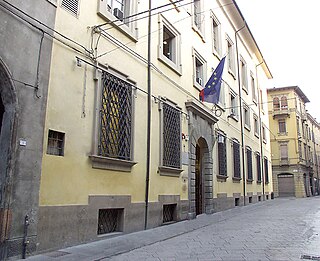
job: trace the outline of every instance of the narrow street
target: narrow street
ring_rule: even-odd
[[[299,260],[320,260],[320,197],[313,197],[300,199],[288,198],[271,200],[210,215],[199,216],[196,220],[180,222],[175,224],[140,232],[134,233],[74,247],[68,248],[29,258],[29,260],[122,260],[147,260],[151,261],[168,260]]]

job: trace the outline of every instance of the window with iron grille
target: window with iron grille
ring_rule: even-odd
[[[70,12],[72,14],[77,17],[78,16],[79,8],[79,0],[62,0],[61,3],[61,7],[66,10]]]
[[[240,173],[241,175],[240,170],[241,166],[240,165],[240,146],[238,141],[234,140],[233,140],[232,144],[233,150],[233,167],[234,172],[233,177],[237,178],[241,178]]]
[[[264,164],[265,174],[265,183],[269,183],[269,179],[268,166],[268,160],[265,156],[264,160]]]
[[[121,79],[107,72],[103,72],[102,81],[101,107],[100,108],[100,128],[98,150],[99,156],[108,157],[126,160],[131,160],[132,126],[132,85]]]
[[[175,221],[175,216],[176,208],[177,204],[165,204],[167,205],[163,205],[163,223],[166,223]]]
[[[99,209],[98,218],[98,228],[97,233],[98,235],[115,232],[121,232],[122,230],[123,209]]]
[[[247,165],[247,180],[251,181],[252,179],[253,181],[252,166],[252,152],[251,148],[247,147],[246,149]]]
[[[181,130],[180,115],[180,111],[175,108],[167,103],[163,103],[162,107],[163,111],[163,159],[162,165],[166,167],[177,168],[178,170],[181,166]]]
[[[260,182],[261,182],[261,158],[259,153],[256,154],[256,158],[257,174],[257,181]]]
[[[48,135],[47,154],[59,156],[64,156],[64,147],[65,137],[65,133],[60,132],[52,130],[49,130]]]
[[[219,175],[223,176],[227,176],[227,163],[226,146],[226,137],[220,134],[218,136],[218,161],[219,171]]]

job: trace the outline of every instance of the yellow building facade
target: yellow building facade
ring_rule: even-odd
[[[39,250],[52,249],[97,239],[111,234],[132,232],[227,209],[269,199],[273,190],[270,146],[269,142],[266,87],[272,75],[235,1],[231,4],[225,0],[213,1],[175,2],[164,0],[153,2],[148,32],[148,1],[108,0],[90,2],[58,0],[55,29],[56,37],[53,47],[45,126],[43,163],[40,189],[38,234]],[[217,105],[199,102],[199,93],[224,55],[227,55],[219,101]]]
[[[316,194],[316,186],[318,176],[316,172],[318,167],[315,161],[318,154],[317,141],[318,125],[314,119],[307,112],[305,105],[309,100],[298,86],[283,87],[268,89],[269,112],[269,116],[271,139],[272,161],[274,189],[275,196],[289,196],[302,197],[311,196]]]

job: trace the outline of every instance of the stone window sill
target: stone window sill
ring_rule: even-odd
[[[227,180],[228,176],[224,175],[216,175],[218,181],[225,182]]]
[[[247,180],[247,184],[252,184],[253,183],[253,179],[247,179],[246,182]]]
[[[232,177],[233,181],[233,182],[240,183],[241,180],[243,180],[239,177]]]
[[[179,168],[180,169],[169,167],[163,166],[159,166],[158,171],[161,176],[165,176],[180,177],[180,173],[184,170]]]
[[[94,155],[90,155],[89,157],[91,160],[92,164],[92,168],[100,169],[111,170],[126,172],[130,172],[132,167],[136,164],[138,163],[136,162],[135,162],[127,160],[116,159],[116,158],[105,157]]]

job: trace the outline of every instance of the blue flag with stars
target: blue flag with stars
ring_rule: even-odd
[[[215,104],[217,104],[219,100],[220,93],[222,80],[222,75],[226,56],[221,59],[221,60],[217,67],[212,74],[205,86],[200,92],[200,99],[203,103],[203,101]]]

